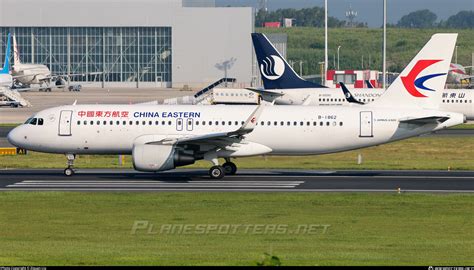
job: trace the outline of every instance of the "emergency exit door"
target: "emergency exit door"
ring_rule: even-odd
[[[373,113],[370,111],[363,111],[365,112],[360,112],[360,137],[373,137]]]
[[[61,111],[60,115],[59,124],[59,136],[71,136],[71,125],[72,111]]]

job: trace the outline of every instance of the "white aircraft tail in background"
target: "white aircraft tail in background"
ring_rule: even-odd
[[[438,109],[442,101],[442,94],[446,81],[458,34],[435,34],[408,65],[380,98],[370,104],[375,107],[376,106],[391,107],[395,106],[400,107],[420,107],[426,109]]]
[[[14,65],[20,65],[21,63],[19,52],[16,40],[16,37],[14,33],[13,38],[13,46],[14,60],[13,58],[14,62]]]

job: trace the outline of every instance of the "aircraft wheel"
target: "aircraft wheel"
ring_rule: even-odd
[[[225,176],[225,172],[223,167],[219,166],[214,166],[210,168],[209,173],[209,174],[212,179],[221,179]]]
[[[74,170],[71,168],[67,168],[64,170],[64,174],[69,177],[74,175]]]
[[[226,175],[235,175],[237,171],[237,165],[236,167],[235,163],[231,162],[227,162],[223,164],[223,167]]]

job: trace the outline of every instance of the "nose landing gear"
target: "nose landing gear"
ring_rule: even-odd
[[[74,175],[75,174],[74,165],[74,161],[76,156],[73,154],[66,154],[67,160],[67,165],[68,167],[64,170],[64,174],[69,177]]]

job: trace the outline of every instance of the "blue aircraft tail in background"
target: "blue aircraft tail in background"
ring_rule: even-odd
[[[0,69],[0,74],[9,74],[10,70],[10,60],[11,42],[11,38],[10,33],[8,34],[6,50],[5,55],[5,59],[4,64],[2,69]]]
[[[322,85],[305,80],[300,77],[296,73],[270,42],[264,34],[258,33],[253,33],[252,36],[253,43],[257,58],[259,68],[265,89],[285,89],[308,88],[327,88]]]

